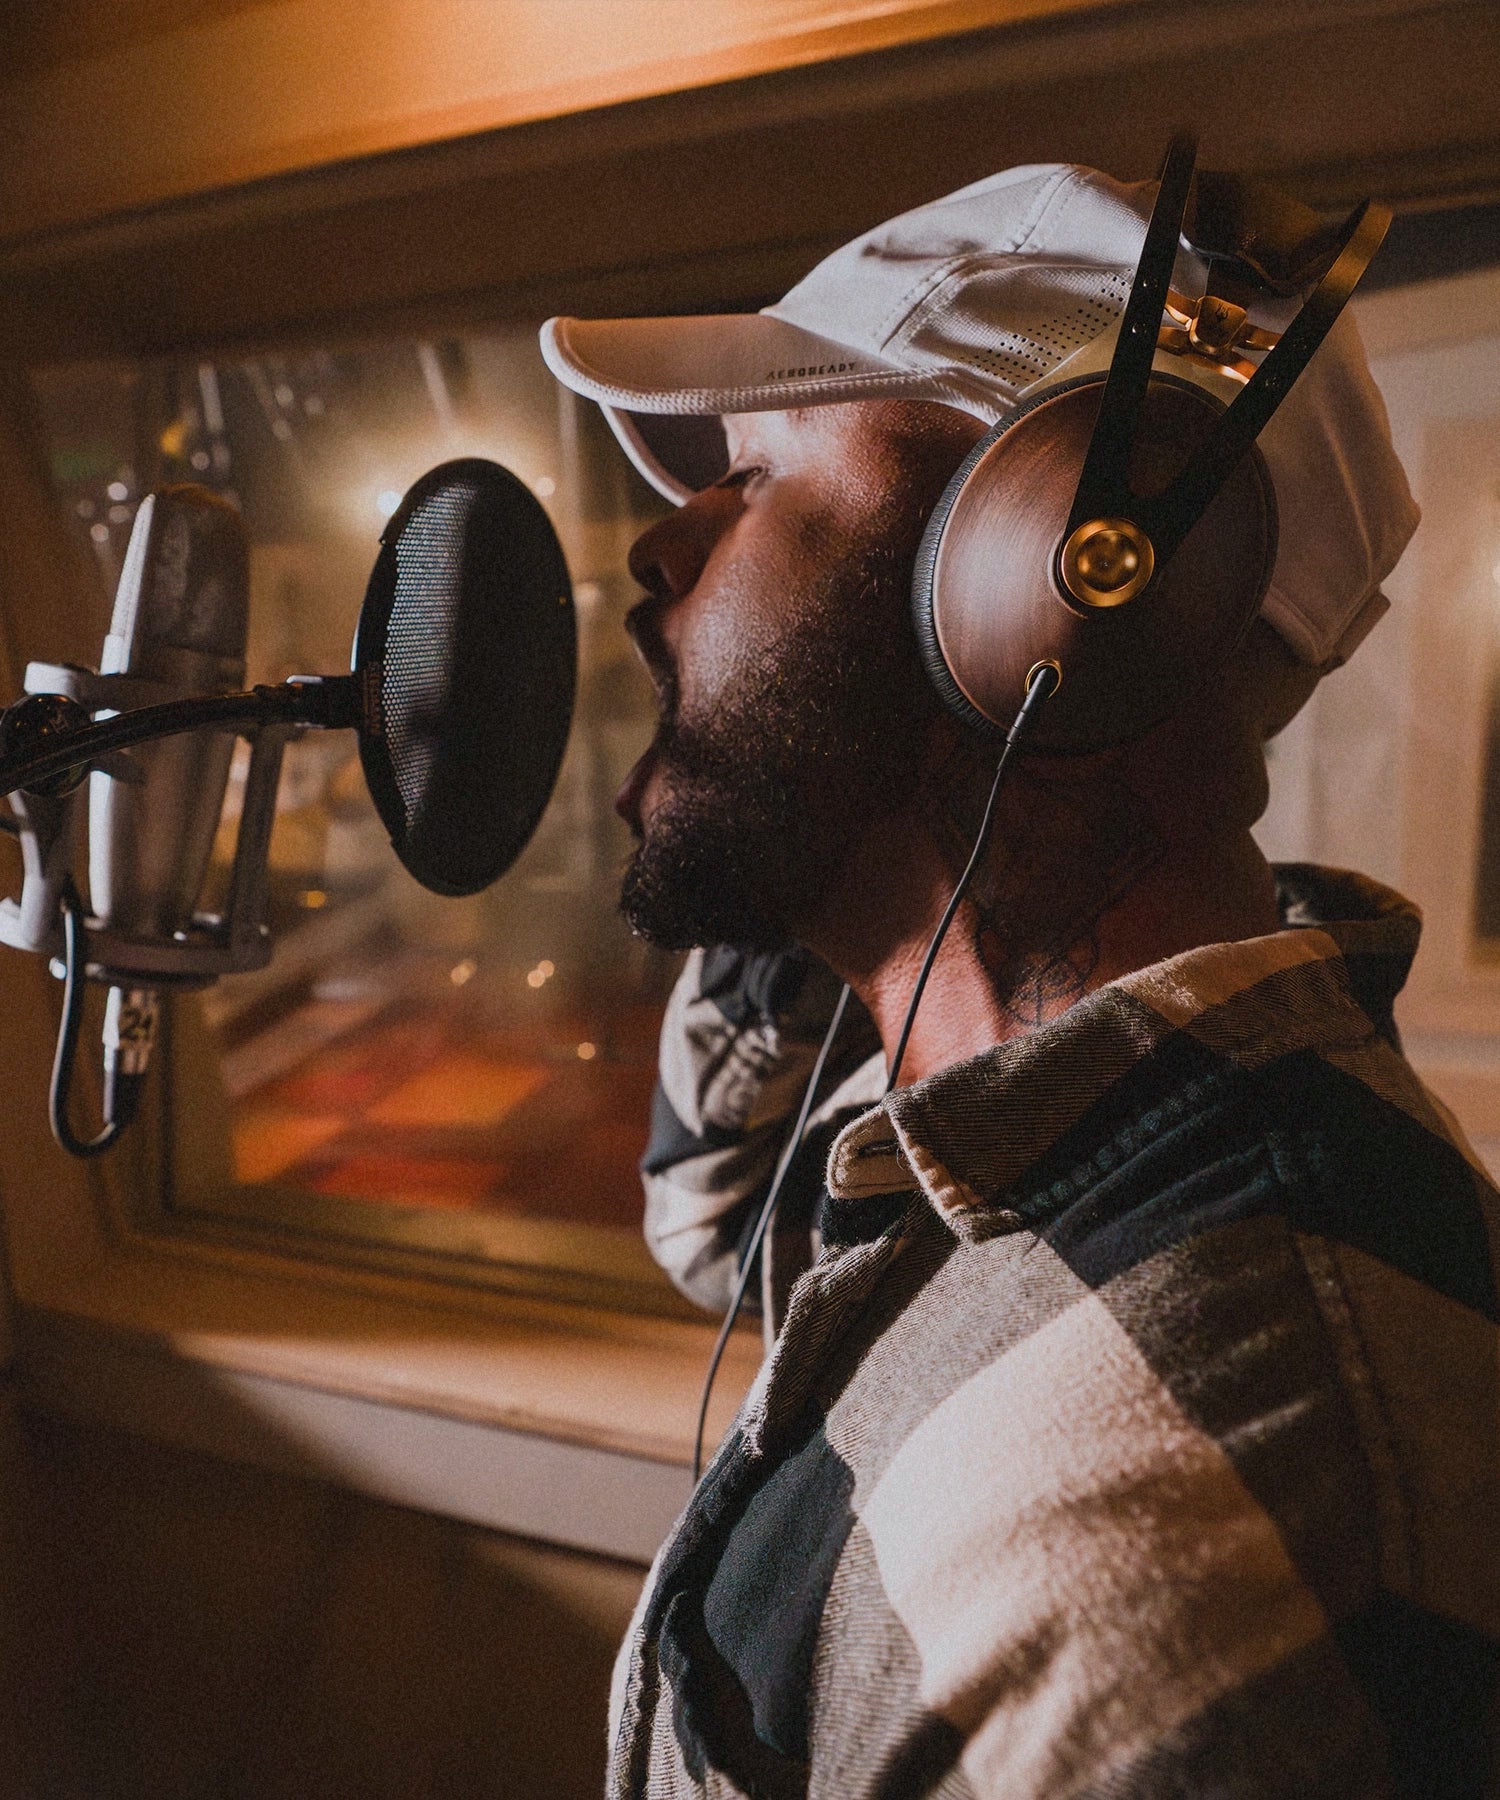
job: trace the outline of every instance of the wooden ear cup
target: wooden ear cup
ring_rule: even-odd
[[[1250,449],[1165,566],[1140,572],[1150,555],[1103,520],[1073,534],[1067,580],[1060,565],[1068,519],[1099,409],[1105,377],[1098,374],[1053,390],[1008,419],[975,446],[934,510],[917,559],[913,597],[915,625],[930,677],[956,716],[989,735],[1003,734],[1021,706],[1030,669],[1051,660],[1063,671],[1061,685],[1037,718],[1030,743],[1060,753],[1099,750],[1137,737],[1165,718],[1190,688],[1225,661],[1257,616],[1274,563],[1277,537],[1274,490],[1260,450]],[[1143,497],[1160,494],[1211,433],[1223,407],[1200,388],[1171,376],[1153,375],[1142,406],[1130,468],[1130,487]],[[1092,592],[1092,605],[1069,590]]]

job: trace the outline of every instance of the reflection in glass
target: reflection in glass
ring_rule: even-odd
[[[1489,650],[1489,665],[1484,714],[1485,734],[1482,751],[1481,800],[1474,894],[1474,928],[1477,951],[1486,958],[1500,960],[1500,643],[1492,641]],[[1496,563],[1493,592],[1500,603],[1500,563]]]
[[[457,902],[428,895],[399,868],[364,789],[352,733],[311,733],[288,748],[272,845],[269,914],[277,949],[269,969],[229,980],[175,1007],[168,1188],[173,1217],[253,1222],[339,1240],[476,1259],[515,1278],[585,1274],[654,1305],[662,1289],[639,1242],[638,1160],[653,1081],[656,1029],[674,965],[631,937],[615,911],[618,872],[630,842],[611,801],[654,725],[654,699],[620,625],[634,596],[624,552],[660,504],[635,477],[596,413],[552,383],[527,325],[436,343],[404,342],[240,360],[44,370],[36,379],[60,502],[98,561],[102,621],[139,496],[165,481],[200,480],[240,505],[252,540],[251,682],[346,668],[353,627],[382,526],[408,485],[430,465],[465,453],[491,456],[525,479],[555,519],[574,576],[580,632],[579,708],[557,789],[537,835],[514,869],[488,893]],[[248,757],[239,747],[211,882],[224,883]]]

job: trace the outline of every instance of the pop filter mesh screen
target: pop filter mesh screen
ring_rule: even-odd
[[[401,861],[428,889],[451,896],[476,892],[503,875],[531,838],[553,789],[570,727],[576,677],[576,626],[566,563],[546,513],[523,483],[493,462],[472,458],[441,465],[412,487],[386,528],[361,615],[353,663],[362,680],[361,756],[370,791]]]

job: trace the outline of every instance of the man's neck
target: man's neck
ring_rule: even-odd
[[[1059,1016],[1085,994],[1132,971],[1204,944],[1258,937],[1279,929],[1272,874],[1248,830],[1162,851],[1112,895],[1097,915],[1067,919],[1065,904],[1049,909],[1047,870],[1033,871],[1027,905],[995,908],[964,902],[938,954],[903,1060],[899,1079],[904,1086]],[[953,885],[951,861],[924,830],[903,836],[900,867],[861,855],[841,889],[837,920],[809,937],[810,946],[849,982],[876,1022],[889,1063],[900,1034],[919,968]]]

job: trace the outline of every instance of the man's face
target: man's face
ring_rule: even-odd
[[[912,799],[936,702],[921,671],[909,615],[910,574],[922,527],[949,476],[983,426],[943,406],[879,402],[727,418],[731,469],[723,480],[647,531],[632,550],[631,571],[647,592],[626,623],[657,686],[663,714],[655,739],[623,787],[616,805],[641,840],[625,877],[621,906],[638,933],[669,949],[724,941],[763,949],[803,935],[827,903],[856,840]]]

